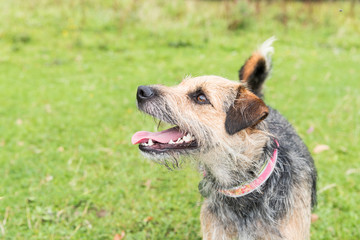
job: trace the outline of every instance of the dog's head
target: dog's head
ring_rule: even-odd
[[[246,88],[243,83],[234,82],[217,76],[201,76],[203,77],[188,78],[182,81],[179,85],[172,87],[168,87],[160,85],[144,86],[139,86],[137,93],[137,103],[140,110],[164,122],[174,125],[174,127],[164,131],[155,133],[147,132],[137,132],[132,139],[132,144],[139,144],[139,148],[146,156],[157,159],[171,158],[183,155],[194,155],[198,154],[204,156],[211,154],[238,152],[242,141],[252,132],[256,131],[257,126],[268,114],[268,108],[262,100]]]
[[[262,121],[267,117],[269,110],[262,99],[262,87],[271,69],[271,60],[270,56],[273,51],[272,43],[276,38],[270,38],[261,45],[245,63],[239,72],[240,82],[236,82],[215,76],[206,76],[184,79],[178,86],[168,87],[160,85],[139,86],[137,93],[137,103],[140,110],[162,121],[174,126],[170,129],[155,133],[142,131],[135,133],[132,139],[132,144],[138,144],[141,151],[145,156],[169,167],[177,167],[179,156],[190,156],[198,162],[201,168],[217,179],[218,183],[224,187],[251,177],[251,169],[258,169],[263,165],[259,160],[264,153],[263,148],[269,141],[270,137],[266,130],[266,126]]]

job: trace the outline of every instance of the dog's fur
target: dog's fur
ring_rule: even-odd
[[[197,147],[173,151],[165,151],[160,153],[148,152],[143,152],[145,156],[151,158],[164,165],[176,166],[181,156],[186,155],[195,160],[206,174],[201,183],[200,191],[206,197],[201,210],[201,219],[203,239],[221,240],[232,239],[310,239],[311,208],[316,204],[316,172],[313,160],[307,148],[288,121],[275,110],[265,105],[262,99],[262,90],[263,84],[271,69],[270,55],[273,51],[271,44],[274,39],[268,39],[245,63],[239,72],[240,83],[231,81],[217,76],[205,76],[185,79],[178,86],[168,87],[157,85],[150,86],[155,96],[145,101],[138,101],[139,109],[161,120],[178,126],[182,131],[190,133],[194,136],[197,142]],[[277,162],[273,173],[263,185],[251,193],[237,198],[226,196],[218,190],[227,189],[253,179],[264,164],[268,161],[276,147],[274,139],[279,143]],[[207,97],[208,103],[196,102],[200,93]]]

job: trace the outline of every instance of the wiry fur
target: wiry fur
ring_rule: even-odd
[[[217,240],[226,239],[309,239],[311,208],[316,204],[316,172],[313,161],[305,145],[290,124],[275,110],[269,107],[267,111],[268,115],[266,119],[249,126],[242,124],[246,128],[237,130],[234,134],[229,134],[225,125],[225,121],[230,113],[229,109],[237,106],[237,101],[252,102],[256,109],[245,107],[233,121],[245,121],[240,117],[248,111],[256,112],[262,101],[248,90],[245,86],[258,95],[262,97],[262,85],[270,69],[270,59],[267,54],[273,51],[271,45],[272,39],[265,43],[262,48],[251,57],[242,68],[247,77],[238,83],[216,76],[206,76],[186,79],[177,86],[169,87],[158,85],[151,86],[155,94],[151,99],[138,104],[139,109],[161,120],[178,126],[182,131],[191,133],[197,140],[198,148],[166,152],[160,154],[150,153],[145,153],[145,155],[169,167],[176,167],[181,156],[189,156],[198,162],[200,168],[207,173],[202,182],[201,192],[206,192],[206,197],[201,212],[203,238]],[[241,197],[235,198],[223,195],[219,190],[233,187],[250,180],[254,179],[264,163],[268,161],[276,147],[274,139],[278,141],[279,145],[277,162],[273,173],[263,185],[251,193]],[[194,103],[191,94],[197,91],[201,91],[208,97],[210,104],[202,105]],[[255,70],[259,64],[263,64],[264,68]],[[240,94],[245,99],[239,99]]]

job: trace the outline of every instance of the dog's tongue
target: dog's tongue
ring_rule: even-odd
[[[161,143],[167,143],[171,140],[175,141],[179,138],[183,137],[184,135],[185,134],[181,133],[178,127],[174,127],[169,129],[159,132],[152,133],[154,132],[141,131],[137,132],[133,135],[131,140],[132,144],[137,144],[141,143],[146,142],[150,139],[154,140]]]

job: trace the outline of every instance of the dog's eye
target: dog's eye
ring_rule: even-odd
[[[197,103],[202,104],[208,104],[210,103],[206,96],[203,94],[201,93],[197,95],[195,99]]]
[[[212,105],[211,103],[202,90],[198,89],[197,91],[189,93],[188,96],[194,103],[202,105],[204,104],[208,104]]]
[[[197,96],[197,101],[203,103],[205,103],[207,100],[206,96],[202,94],[201,94]]]

